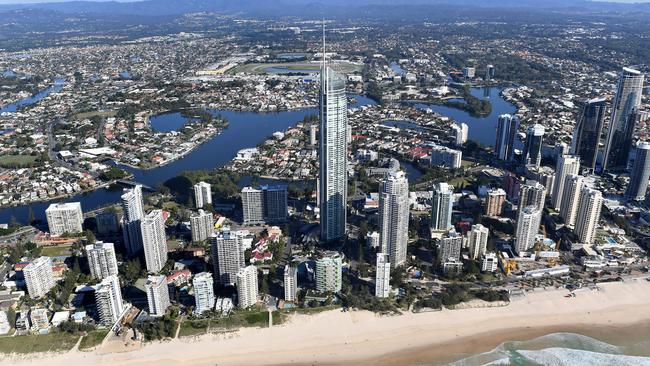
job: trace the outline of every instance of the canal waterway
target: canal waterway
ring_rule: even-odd
[[[220,115],[226,118],[230,124],[224,130],[183,157],[164,166],[148,170],[143,170],[125,166],[121,166],[134,175],[133,180],[149,186],[153,187],[177,175],[183,171],[211,169],[221,167],[231,160],[239,150],[256,146],[277,131],[283,131],[294,125],[308,115],[317,114],[317,108],[272,113],[242,112],[226,110],[209,110],[215,116]],[[486,145],[493,145],[494,141],[496,122],[500,114],[516,112],[516,107],[502,99],[498,88],[474,88],[471,93],[480,98],[489,98],[492,104],[492,113],[488,116],[480,118],[471,116],[465,111],[437,105],[417,104],[417,108],[429,108],[441,114],[469,125],[469,138]],[[64,202],[80,201],[85,212],[99,207],[118,202],[123,191],[118,185],[81,194],[60,200]],[[22,223],[27,223],[30,206],[37,219],[45,220],[45,210],[51,202],[42,202],[28,205],[0,209],[0,223],[7,223],[13,218]],[[177,112],[160,114],[151,118],[150,122],[156,131],[169,131],[179,129],[188,121]],[[58,79],[56,84],[25,100],[4,107],[2,111],[12,112],[25,105],[34,103],[55,91],[60,90],[63,85],[63,79]],[[418,169],[408,162],[401,162],[411,181],[415,181],[421,174]],[[376,104],[373,100],[363,96],[355,96],[356,103],[350,105],[351,108]],[[252,178],[247,178],[240,181],[242,185],[249,183]],[[258,179],[259,183],[272,183],[275,181]]]

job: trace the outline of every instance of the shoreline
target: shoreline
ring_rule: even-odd
[[[560,332],[572,332],[603,337],[616,333],[621,329],[638,328],[640,324],[649,325],[643,332],[650,330],[650,315],[646,312],[650,303],[650,282],[640,279],[622,283],[599,284],[601,291],[579,290],[575,298],[564,298],[568,291],[564,289],[542,290],[530,293],[504,307],[466,309],[382,317],[366,311],[343,312],[334,310],[312,315],[292,314],[288,323],[270,328],[243,328],[232,334],[209,334],[194,338],[175,339],[163,342],[152,342],[137,350],[123,353],[102,354],[101,349],[91,352],[72,351],[59,354],[31,355],[8,355],[0,359],[0,365],[40,365],[64,366],[81,361],[89,361],[96,365],[154,365],[158,366],[175,365],[211,366],[216,365],[346,365],[352,363],[359,365],[394,365],[437,364],[449,362],[491,350],[505,341],[531,339],[546,334]]]

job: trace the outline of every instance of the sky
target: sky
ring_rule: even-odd
[[[23,4],[51,2],[65,2],[71,0],[0,0],[0,4]],[[592,0],[595,1],[618,2],[621,3],[633,3],[650,2],[650,0]],[[139,0],[82,0],[85,1],[94,1],[98,2],[107,1],[130,2]],[[326,0],[320,0],[323,1],[328,1]]]

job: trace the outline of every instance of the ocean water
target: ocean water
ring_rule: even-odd
[[[646,339],[629,340],[625,346],[617,346],[583,335],[571,333],[554,333],[526,341],[520,341],[504,342],[491,351],[465,358],[449,364],[449,366],[583,366],[650,366],[650,340]]]

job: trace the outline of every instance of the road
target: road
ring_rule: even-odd
[[[22,236],[28,236],[32,237],[37,234],[37,229],[31,226],[26,226],[11,234],[6,235],[0,237],[0,246],[15,244]]]

